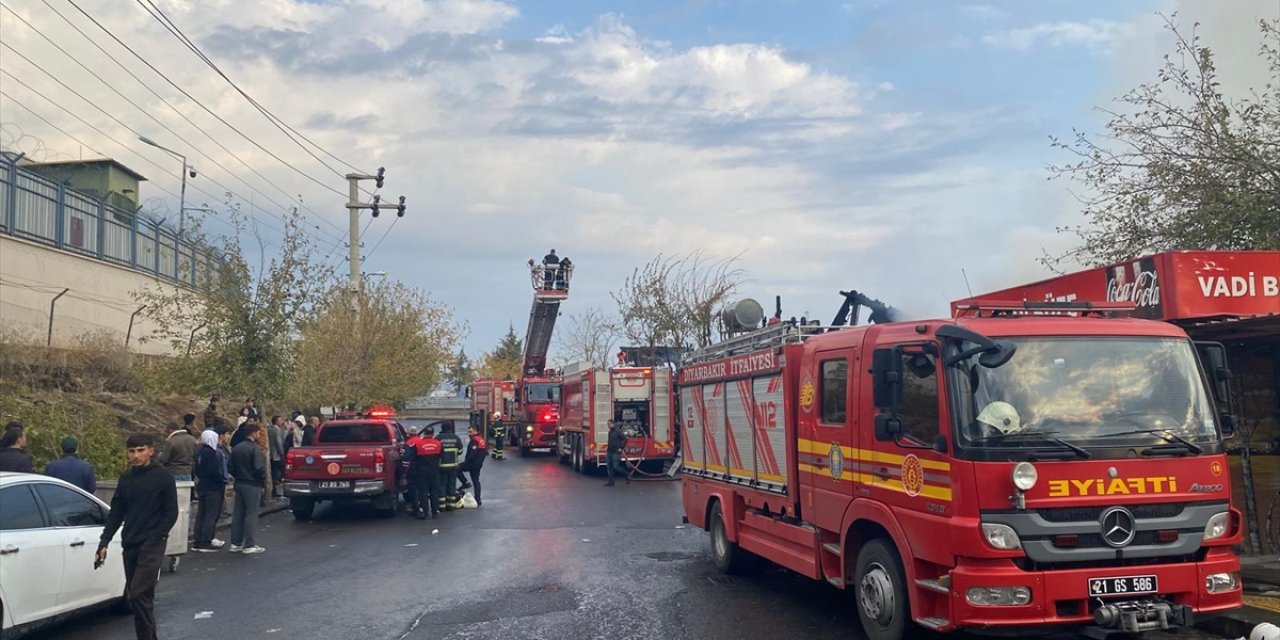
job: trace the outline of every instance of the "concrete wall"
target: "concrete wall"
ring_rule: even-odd
[[[51,301],[64,287],[70,290],[56,302],[53,323],[53,346],[75,347],[77,337],[87,333],[105,330],[115,333],[122,344],[125,339],[131,315],[140,305],[131,295],[147,288],[161,287],[172,292],[174,285],[141,272],[5,235],[0,235],[0,333],[27,335],[43,345],[47,336]],[[143,344],[139,338],[150,334],[155,327],[139,313],[128,347],[135,352],[160,355],[171,353],[170,345],[152,342]]]

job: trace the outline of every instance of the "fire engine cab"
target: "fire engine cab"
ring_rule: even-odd
[[[972,301],[952,319],[842,327],[783,322],[689,353],[678,373],[683,462],[682,497],[686,520],[710,532],[713,561],[721,571],[732,572],[761,557],[838,589],[852,590],[861,622],[871,640],[898,640],[912,624],[938,631],[981,630],[1026,633],[1057,626],[1085,626],[1095,633],[1136,632],[1190,625],[1196,617],[1241,607],[1239,562],[1231,547],[1241,539],[1241,515],[1233,506],[1223,439],[1232,429],[1228,373],[1220,344],[1195,344],[1174,324],[1122,317],[1133,305],[1083,302],[1051,303]]]

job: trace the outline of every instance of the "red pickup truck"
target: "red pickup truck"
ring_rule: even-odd
[[[309,520],[317,503],[328,500],[340,503],[371,499],[381,515],[390,516],[395,514],[399,483],[401,446],[406,439],[405,429],[395,420],[374,418],[331,420],[320,425],[312,446],[294,447],[286,455],[283,487],[296,520]]]

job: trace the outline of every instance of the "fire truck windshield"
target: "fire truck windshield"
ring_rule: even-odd
[[[1192,453],[1200,453],[1199,443],[1218,443],[1213,406],[1208,397],[1190,342],[1181,338],[1014,338],[1006,340],[1017,345],[1017,351],[1009,362],[997,368],[980,367],[974,357],[957,364],[964,375],[956,375],[957,415],[962,417],[960,445],[967,448],[1020,448],[1034,446],[1040,441],[1064,441],[1087,448],[1116,447],[1145,447],[1186,440]]]
[[[531,383],[526,386],[526,401],[530,403],[559,403],[560,399],[560,383]]]

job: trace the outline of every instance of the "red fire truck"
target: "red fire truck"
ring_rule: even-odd
[[[485,425],[509,427],[504,432],[509,432],[509,428],[514,425],[514,413],[515,382],[511,380],[481,379],[472,383],[470,392],[471,410],[475,415],[477,420],[477,426]]]
[[[690,354],[677,375],[683,431],[683,504],[687,520],[710,531],[713,562],[728,573],[759,557],[840,589],[853,589],[861,622],[871,640],[897,640],[913,624],[939,631],[969,629],[1029,633],[1057,625],[1084,625],[1098,632],[1133,632],[1190,625],[1195,618],[1242,606],[1238,559],[1231,548],[1241,540],[1241,515],[1233,506],[1223,436],[1231,431],[1229,376],[1220,344],[1194,345],[1181,328],[1163,322],[1113,317],[1120,303],[1014,303],[973,301],[954,319],[867,325],[837,329],[787,323],[745,334]]]
[[[568,287],[573,268],[555,264],[535,265],[531,262],[531,282],[535,293],[525,340],[521,375],[515,386],[514,424],[522,457],[534,449],[552,450],[556,443],[556,427],[559,419],[561,382],[559,372],[546,368],[547,355],[561,303],[568,297]]]
[[[663,367],[617,367],[610,369],[595,367],[586,362],[564,368],[562,383],[562,402],[557,443],[557,450],[561,463],[570,463],[576,472],[590,473],[606,464],[608,421],[612,419],[628,437],[622,459],[644,471],[657,472],[675,456],[672,376],[670,369]]]

